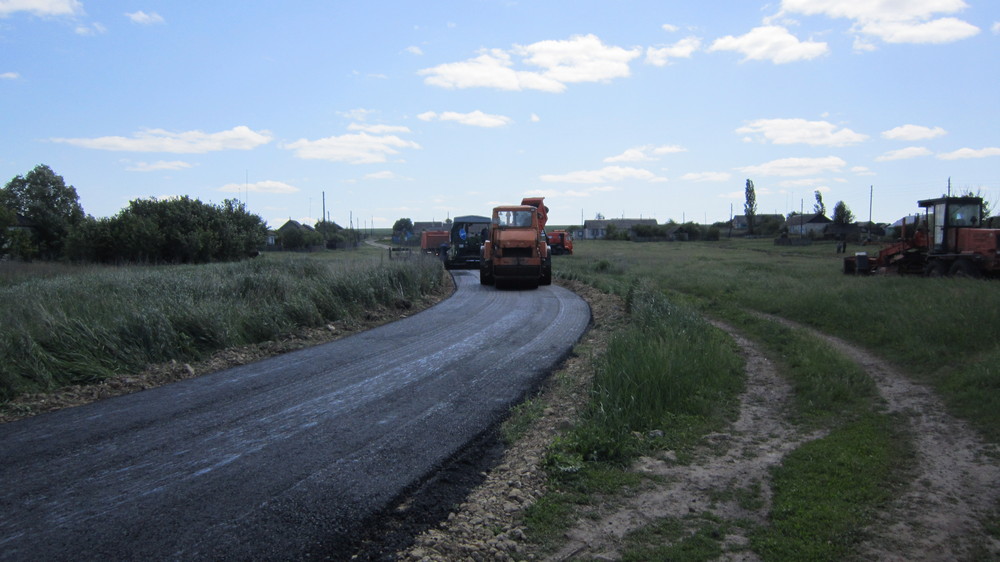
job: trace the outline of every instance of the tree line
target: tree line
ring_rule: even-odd
[[[98,219],[85,214],[75,189],[46,165],[39,165],[24,175],[17,175],[0,190],[0,254],[25,261],[33,259],[107,263],[200,263],[237,260],[253,255],[265,242],[267,231],[266,222],[257,215],[249,213],[241,202],[231,199],[214,206],[186,196],[166,199],[137,199],[112,217]]]

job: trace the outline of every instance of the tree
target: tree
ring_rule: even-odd
[[[818,215],[826,216],[826,209],[825,204],[823,201],[821,191],[817,190],[813,193],[815,194],[816,202],[813,209],[814,213]]]
[[[25,217],[34,224],[32,237],[41,259],[56,259],[61,257],[66,239],[71,230],[84,219],[85,215],[75,188],[66,185],[63,178],[52,171],[48,166],[41,164],[24,176],[15,176],[0,192],[0,205]]]
[[[0,256],[9,252],[9,245],[12,239],[11,227],[17,225],[17,216],[15,212],[0,205]]]
[[[203,263],[213,261],[236,260],[254,255],[265,239],[267,230],[263,219],[247,212],[243,203],[230,199],[217,206],[186,197],[169,199],[136,199],[114,217],[102,219],[87,218],[72,232],[67,245],[67,255],[73,260],[112,263]]]
[[[392,229],[394,233],[401,233],[412,232],[413,226],[413,221],[409,218],[401,218],[394,222]]]
[[[754,233],[754,226],[757,208],[755,195],[754,184],[749,178],[746,181],[745,195],[746,199],[745,204],[744,213],[746,217],[748,228],[748,234],[753,235]]]
[[[848,225],[854,223],[854,215],[847,205],[842,201],[838,201],[835,205],[832,220],[834,224],[841,225]]]

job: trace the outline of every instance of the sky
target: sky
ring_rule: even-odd
[[[212,2],[137,0],[0,0],[0,185],[44,163],[75,187],[87,215],[113,217],[134,199],[188,196],[212,204],[236,198],[275,229],[290,218],[311,224],[325,216],[343,226],[386,228],[402,217],[421,222],[489,212],[494,205],[519,203],[524,196],[545,196],[552,225],[572,225],[599,216],[716,223],[744,213],[746,180],[753,181],[758,214],[812,212],[818,191],[830,214],[840,200],[860,219],[890,222],[918,210],[917,201],[947,193],[977,192],[1000,210],[1000,3],[996,0],[673,0],[545,0]]]

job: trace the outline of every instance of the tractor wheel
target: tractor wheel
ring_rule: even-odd
[[[956,277],[975,278],[979,278],[983,275],[980,270],[974,263],[967,259],[959,259],[954,262],[949,270],[949,274]]]
[[[540,285],[546,286],[551,285],[552,281],[552,270],[551,257],[543,262],[541,278],[540,279]]]
[[[943,277],[947,275],[949,270],[948,268],[948,264],[942,260],[932,260],[927,266],[925,270],[925,275],[929,277]]]
[[[494,277],[491,264],[485,264],[480,270],[480,283],[487,286],[494,285],[495,281],[495,277]]]

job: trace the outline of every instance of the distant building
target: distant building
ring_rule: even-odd
[[[637,225],[641,225],[658,226],[655,219],[624,219],[600,219],[586,220],[582,228],[573,233],[574,238],[579,239],[603,239],[607,233],[609,225],[613,225],[616,230],[623,231],[628,231]]]
[[[790,215],[787,220],[788,233],[792,235],[811,236],[822,236],[827,225],[832,223],[831,219],[822,214],[800,214]]]

